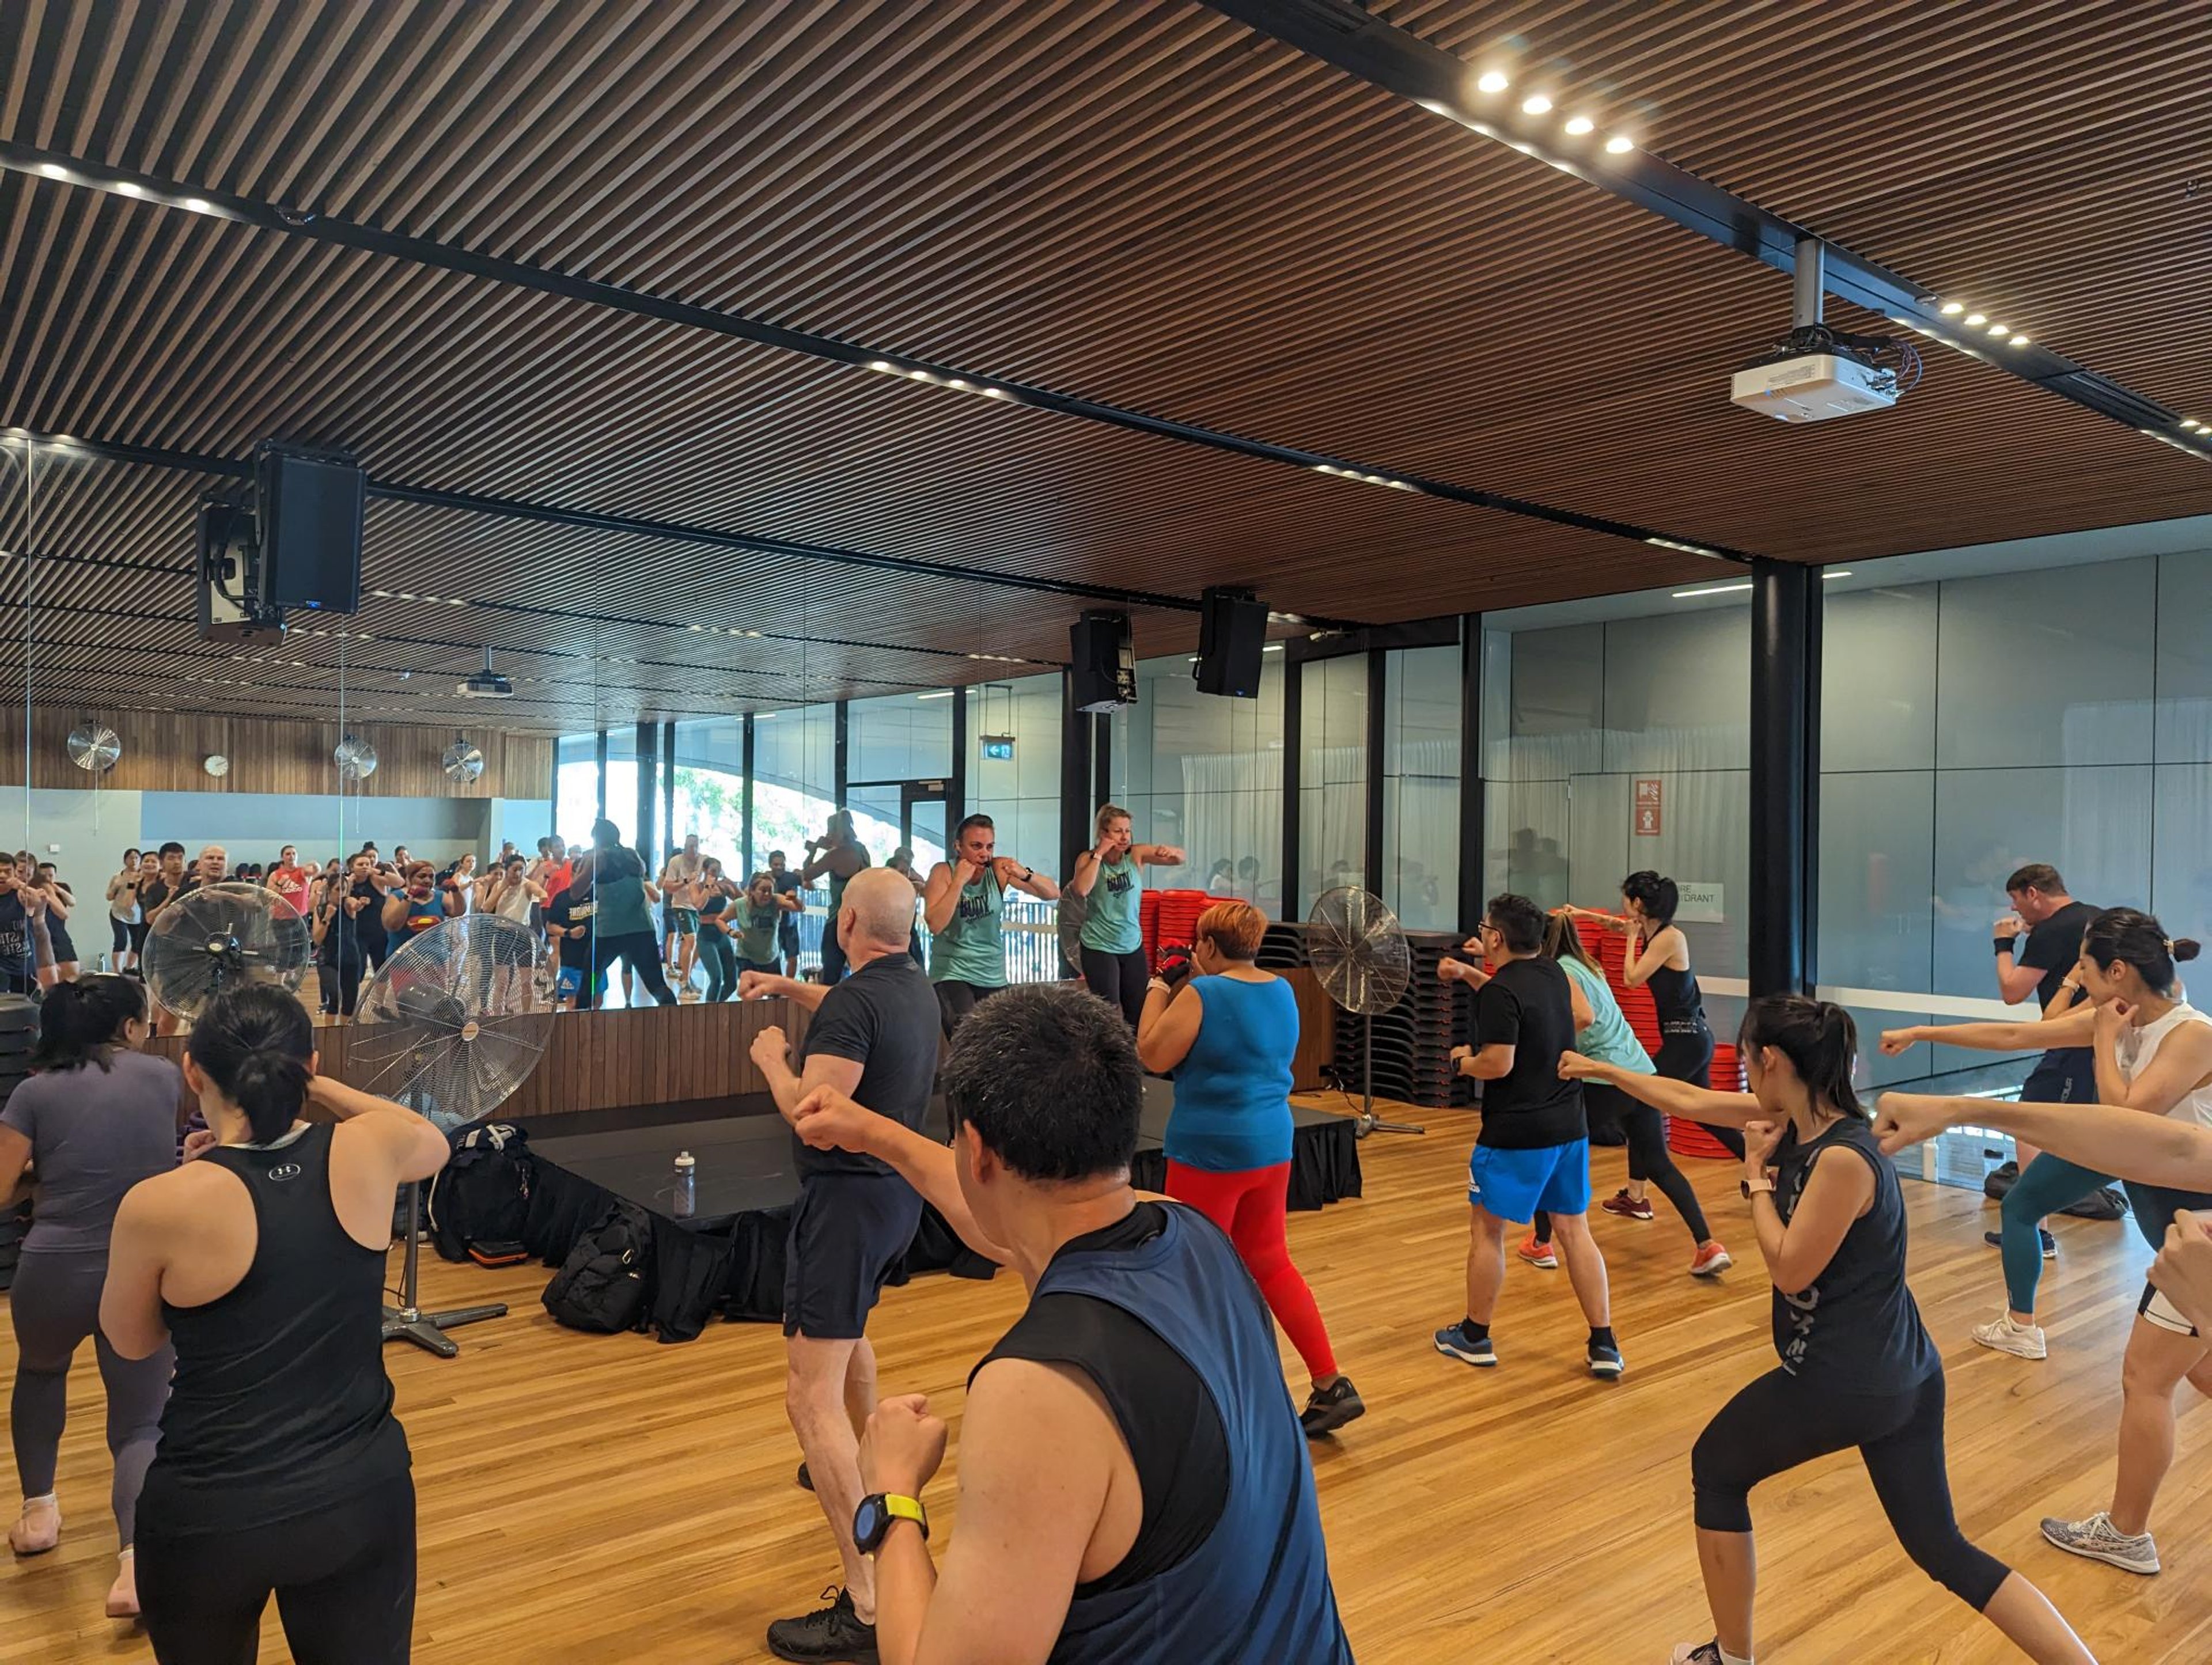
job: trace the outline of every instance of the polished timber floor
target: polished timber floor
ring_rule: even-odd
[[[1428,1111],[1426,1139],[1380,1137],[1364,1146],[1367,1197],[1292,1218],[1291,1243],[1372,1411],[1316,1458],[1334,1577],[1356,1655],[1368,1665],[1450,1665],[1480,1660],[1633,1665],[1665,1659],[1669,1642],[1708,1636],[1689,1522],[1688,1449],[1706,1418],[1735,1387],[1770,1365],[1765,1285],[1727,1164],[1697,1164],[1698,1187],[1742,1264],[1714,1287],[1686,1278],[1687,1238],[1668,1215],[1648,1226],[1600,1218],[1629,1375],[1609,1387],[1581,1374],[1579,1325],[1564,1276],[1513,1264],[1496,1332],[1504,1364],[1480,1374],[1435,1355],[1428,1332],[1460,1314],[1468,1115]],[[797,1452],[782,1416],[780,1340],[769,1327],[720,1325],[685,1346],[561,1331],[538,1307],[542,1268],[489,1272],[430,1263],[428,1304],[510,1299],[514,1316],[463,1332],[459,1359],[389,1350],[422,1497],[417,1665],[720,1664],[762,1659],[765,1623],[811,1605],[836,1570],[813,1499],[791,1485]],[[1979,1236],[1996,1217],[1971,1191],[1910,1182],[1913,1285],[1950,1368],[1952,1480],[1966,1531],[2041,1582],[2106,1662],[2166,1665],[2212,1660],[2212,1543],[2194,1528],[2212,1504],[2212,1421],[2185,1387],[2179,1458],[2155,1522],[2168,1571],[2147,1581],[2049,1550],[2035,1531],[2040,1515],[2102,1507],[2111,1480],[2119,1360],[2147,1254],[2127,1226],[2065,1221],[2046,1290],[2054,1356],[2035,1365],[1978,1350],[1966,1333],[1999,1298],[1996,1258]],[[1910,1565],[1893,1543],[1854,1457],[1819,1463],[1754,1494],[1763,1571],[1761,1662],[1994,1662],[2018,1656]],[[88,1352],[74,1379],[60,1488],[70,1525],[57,1554],[0,1570],[0,1665],[150,1658],[143,1638],[98,1616],[112,1564],[97,1386]],[[929,1277],[888,1293],[875,1329],[886,1390],[927,1390],[956,1422],[965,1372],[1020,1308],[1021,1290],[1006,1274],[988,1285]],[[1619,1182],[1620,1154],[1597,1154],[1600,1194]],[[263,1662],[287,1659],[273,1613],[264,1626]],[[952,1490],[940,1480],[928,1500],[949,1522]]]

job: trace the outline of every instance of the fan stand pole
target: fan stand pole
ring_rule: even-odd
[[[1355,1136],[1363,1139],[1376,1132],[1423,1135],[1426,1131],[1423,1126],[1393,1121],[1377,1117],[1375,1113],[1372,1089],[1373,1015],[1363,1016],[1364,1047],[1363,1109],[1355,1127]]]
[[[383,1308],[381,1340],[405,1340],[440,1357],[450,1358],[458,1355],[458,1345],[442,1334],[446,1330],[507,1315],[508,1306],[502,1303],[440,1312],[422,1312],[419,1308],[419,1243],[421,1213],[421,1187],[418,1181],[407,1187],[407,1224],[400,1305]]]

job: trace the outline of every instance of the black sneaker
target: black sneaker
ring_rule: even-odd
[[[797,1471],[796,1484],[801,1489],[811,1492],[815,1489],[807,1462],[802,1461]]]
[[[1328,1389],[1314,1389],[1298,1419],[1308,1438],[1322,1438],[1364,1413],[1364,1403],[1348,1377],[1340,1376]]]
[[[858,1620],[849,1592],[834,1586],[823,1593],[835,1597],[829,1606],[800,1617],[774,1621],[767,1629],[767,1644],[778,1659],[796,1662],[835,1662],[841,1665],[879,1665],[874,1626]]]
[[[2057,1247],[2054,1236],[2046,1229],[2038,1228],[2042,1257],[2046,1260],[2055,1260],[2057,1256]],[[1984,1241],[1990,1247],[2002,1249],[2002,1235],[1998,1231],[1984,1232]]]

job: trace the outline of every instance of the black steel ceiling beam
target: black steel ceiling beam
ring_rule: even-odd
[[[310,208],[285,206],[100,164],[9,140],[0,140],[0,170],[127,195],[142,201],[398,259],[726,336],[845,366],[911,378],[962,393],[1033,408],[1265,461],[1328,473],[1377,488],[1384,487],[1640,543],[1742,562],[1749,554],[1675,533],[1217,429],[759,319],[323,215]]]
[[[578,509],[519,499],[428,488],[369,478],[365,489],[370,497],[622,535],[642,536],[788,558],[930,576],[1146,607],[1193,612],[1201,611],[1199,599],[1019,574],[957,563],[897,556],[648,519]],[[18,428],[3,430],[9,438],[75,450],[108,460],[237,478],[252,477],[251,461],[78,436],[50,434]],[[656,623],[607,617],[605,623]],[[600,616],[578,612],[563,616],[588,619]]]
[[[1486,102],[1474,88],[1475,70],[1448,51],[1346,0],[1205,0],[1212,9],[1307,56],[1523,152],[1583,181],[1784,273],[1794,273],[1799,240],[1811,238],[1822,250],[1826,291],[2154,439],[2203,459],[2212,459],[2212,431],[2183,429],[2181,415],[2033,342],[2014,349],[1970,331],[1940,312],[1943,296],[1640,149],[1617,157],[1563,145],[1556,125],[1522,114],[1510,98]]]

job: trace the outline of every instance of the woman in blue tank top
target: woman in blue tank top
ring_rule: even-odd
[[[1349,1378],[1338,1370],[1327,1331],[1310,1288],[1291,1260],[1285,1231],[1293,1130],[1289,1099],[1299,1028],[1296,999],[1288,983],[1253,963],[1266,924],[1265,915],[1246,902],[1214,903],[1199,918],[1191,961],[1174,968],[1180,987],[1158,976],[1150,981],[1137,1030],[1138,1054],[1148,1071],[1175,1073],[1175,1103],[1166,1134],[1167,1194],[1200,1211],[1230,1237],[1270,1309],[1299,1352],[1313,1379],[1301,1422],[1310,1437],[1322,1437],[1364,1413],[1364,1404]]]
[[[2094,1657],[2037,1587],[1965,1539],[1956,1522],[1946,1473],[1944,1372],[1905,1281],[1906,1221],[1897,1173],[1880,1151],[1851,1086],[1856,1030],[1844,1008],[1798,995],[1754,1000],[1738,1038],[1752,1092],[1717,1093],[1570,1051],[1559,1063],[1563,1078],[1606,1083],[1666,1113],[1740,1129],[1747,1145],[1743,1185],[1759,1249],[1772,1279],[1771,1327],[1779,1366],[1746,1386],[1712,1419],[1692,1449],[1692,1467],[1699,1559],[1717,1634],[1708,1644],[1678,1645],[1674,1665],[1748,1665],[1753,1656],[1753,1598],[1757,1579],[1747,1495],[1756,1485],[1823,1455],[1856,1447],[1902,1547],[1923,1571],[1982,1613],[2031,1658],[2048,1665],[2094,1665]]]
[[[1079,855],[1064,891],[1086,900],[1080,934],[1080,969],[1088,989],[1120,1007],[1133,1030],[1140,1018],[1150,968],[1145,956],[1140,911],[1146,866],[1181,866],[1188,861],[1184,850],[1170,845],[1133,842],[1130,811],[1111,803],[1101,807],[1096,819],[1097,843]]]
[[[183,1069],[209,1125],[186,1142],[185,1165],[135,1185],[116,1214],[100,1319],[117,1352],[140,1359],[173,1344],[177,1362],[157,1449],[139,1499],[136,1571],[146,1628],[159,1665],[221,1665],[255,1656],[261,1615],[272,1593],[295,1654],[332,1665],[404,1665],[409,1656],[415,1591],[415,1510],[408,1449],[380,1354],[380,1316],[395,1188],[435,1173],[448,1154],[445,1136],[414,1111],[314,1075],[314,1034],[305,1010],[285,991],[253,985],[220,996],[194,1020]],[[304,1121],[310,1105],[331,1120]]]

